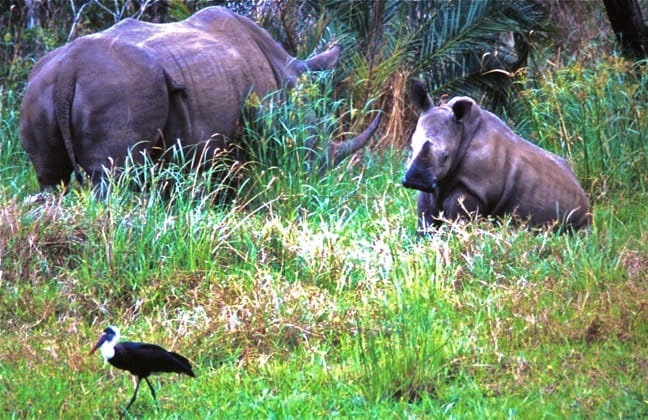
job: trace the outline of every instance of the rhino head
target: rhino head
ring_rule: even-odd
[[[467,130],[474,130],[476,122],[479,118],[479,108],[472,99],[465,97],[455,98],[446,105],[435,107],[432,102],[423,84],[418,81],[413,81],[411,87],[411,97],[415,106],[421,110],[417,125],[410,142],[409,155],[406,165],[406,173],[402,181],[405,187],[431,193],[435,192],[449,176],[460,161],[468,146],[462,139],[469,138],[464,135]]]

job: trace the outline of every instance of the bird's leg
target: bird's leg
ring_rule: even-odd
[[[156,411],[157,411],[159,407],[157,403],[156,396],[154,389],[152,385],[148,379],[148,377],[143,378],[145,379],[150,389],[156,405]]]
[[[125,409],[126,412],[135,400],[138,390],[140,384],[141,378],[137,376],[137,380],[133,396],[132,397]]]
[[[156,395],[153,387],[151,383],[149,382],[148,377],[144,377],[144,378],[150,389],[154,400],[156,399]]]

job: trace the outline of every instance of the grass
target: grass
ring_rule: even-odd
[[[86,354],[105,326],[116,323],[127,340],[154,342],[187,356],[195,366],[196,379],[171,375],[154,377],[158,403],[143,386],[129,416],[146,418],[307,417],[495,417],[645,417],[648,413],[648,312],[648,240],[645,147],[645,102],[627,99],[645,94],[645,81],[626,73],[612,78],[593,78],[601,69],[620,71],[620,62],[613,58],[586,66],[567,67],[552,72],[524,92],[528,110],[516,125],[533,140],[570,157],[594,201],[594,224],[588,232],[560,236],[547,231],[532,232],[490,222],[445,225],[433,236],[417,239],[414,195],[399,185],[403,154],[389,149],[367,153],[320,177],[309,171],[308,129],[298,130],[291,122],[311,120],[300,107],[276,108],[257,117],[268,126],[256,134],[274,147],[245,169],[250,177],[233,204],[223,205],[202,187],[204,176],[172,167],[159,170],[148,166],[126,170],[148,173],[153,187],[137,191],[118,181],[107,201],[97,201],[87,188],[74,187],[66,196],[51,196],[46,204],[28,205],[22,200],[38,188],[31,168],[18,143],[18,94],[3,92],[0,160],[0,418],[114,417],[129,399],[134,386],[129,376]],[[161,198],[156,186],[175,178],[169,197]],[[333,137],[337,125],[332,113],[323,138]],[[321,91],[306,85],[307,97],[327,96]],[[599,125],[584,117],[587,109],[596,111]],[[314,108],[317,118],[325,118],[323,105]]]

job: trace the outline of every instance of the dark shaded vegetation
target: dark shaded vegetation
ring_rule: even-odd
[[[637,59],[648,58],[648,26],[642,14],[642,11],[638,0],[604,0],[606,11],[617,40],[622,47],[622,52],[632,59]]]

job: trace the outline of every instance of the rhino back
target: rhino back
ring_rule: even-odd
[[[233,136],[238,125],[245,99],[253,91],[257,96],[262,97],[280,88],[286,75],[287,64],[291,61],[290,56],[272,40],[267,32],[248,19],[241,17],[226,9],[218,7],[211,7],[202,10],[184,21],[166,24],[153,24],[130,20],[126,20],[100,35],[118,42],[125,42],[150,51],[176,87],[183,91],[184,111],[191,121],[176,132],[183,132],[183,144],[195,144],[218,134],[225,138]],[[179,115],[170,115],[171,119],[179,119]]]
[[[292,86],[297,76],[306,70],[302,61],[290,56],[279,43],[275,41],[267,31],[248,18],[237,14],[226,8],[220,7],[210,7],[202,10],[180,24],[197,28],[212,36],[216,40],[221,41],[231,49],[237,49],[245,60],[251,61],[252,67],[258,66],[262,60],[269,66],[270,72],[267,72],[264,65],[262,73],[257,73],[258,77],[267,80],[270,84],[270,79],[274,79],[273,84],[280,88],[286,85]]]
[[[459,170],[461,182],[477,195],[486,205],[486,213],[496,216],[512,213],[524,218],[530,217],[532,224],[539,225],[563,218],[573,212],[570,217],[573,224],[585,223],[589,216],[589,202],[573,171],[567,162],[558,156],[533,144],[517,135],[495,115],[484,111],[483,119]]]

